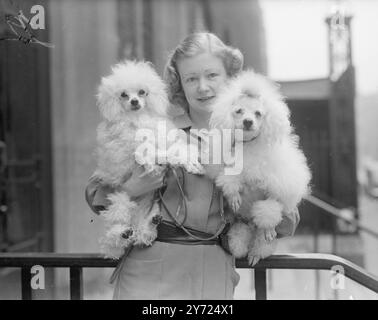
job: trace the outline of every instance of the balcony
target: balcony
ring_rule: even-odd
[[[104,259],[100,254],[70,254],[48,253],[0,253],[0,268],[4,267],[21,268],[21,296],[23,300],[31,300],[33,297],[31,283],[31,279],[32,275],[31,271],[32,267],[37,265],[47,268],[69,268],[70,299],[75,300],[83,300],[83,268],[111,268],[117,266],[117,261],[109,259]],[[335,255],[314,253],[310,254],[302,254],[274,255],[266,259],[261,261],[253,268],[255,281],[255,296],[257,300],[267,300],[267,269],[316,270],[334,270],[336,265],[339,270],[343,270],[344,276],[354,281],[378,294],[378,278],[368,273],[363,269],[352,263]],[[246,260],[236,260],[236,268],[251,268],[248,264]]]

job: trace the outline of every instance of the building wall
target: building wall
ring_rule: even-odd
[[[227,43],[240,49],[244,56],[244,64],[245,68],[252,68],[256,71],[266,74],[267,70],[266,50],[265,31],[261,6],[258,0],[233,0],[230,6],[230,1],[224,0],[207,0],[209,4],[209,15],[208,28],[219,36]]]
[[[183,38],[188,34],[196,30],[205,30],[205,24],[203,20],[202,1],[194,0],[195,1],[179,0],[162,0],[160,1],[153,1],[153,35],[154,41],[153,60],[159,73],[162,74],[169,52],[174,49]]]
[[[115,0],[99,1],[76,1],[72,0],[62,1],[51,1],[50,9],[51,23],[48,27],[50,31],[50,41],[56,46],[51,51],[51,91],[53,162],[54,200],[54,233],[55,251],[64,253],[71,252],[99,252],[98,240],[102,227],[102,222],[98,219],[91,220],[94,216],[85,202],[84,193],[87,182],[95,167],[93,152],[95,145],[96,127],[100,120],[99,114],[95,101],[95,92],[101,76],[109,72],[109,66],[117,60],[117,53],[118,43],[116,25],[116,16],[117,8]],[[58,281],[67,282],[62,276],[58,276]]]

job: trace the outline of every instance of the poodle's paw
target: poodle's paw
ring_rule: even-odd
[[[150,161],[147,160],[147,158],[143,153],[139,152],[135,152],[134,155],[136,163],[137,163],[142,166],[143,166]]]
[[[175,154],[169,154],[168,157],[168,163],[174,166],[184,167],[185,168],[187,172],[195,174],[204,174],[205,172],[204,168],[203,167],[198,160],[198,157],[190,156],[189,157],[186,153],[182,153],[182,154],[178,156]]]
[[[166,166],[162,165],[158,165],[156,166],[155,167],[155,171],[154,171],[157,176],[159,176],[164,173],[165,169],[166,171]]]
[[[155,215],[152,219],[151,221],[153,225],[159,225],[163,219],[162,215],[158,214],[159,215]]]
[[[274,228],[269,228],[264,230],[264,236],[266,241],[269,242],[273,241],[276,238],[277,234]]]
[[[263,230],[257,230],[257,234],[253,242],[253,244],[249,249],[248,256],[248,260],[252,265],[252,263],[256,264],[259,260],[264,259],[272,255],[274,252],[277,246],[277,241],[278,240],[274,239],[268,243],[265,239],[265,235]]]
[[[231,196],[227,197],[227,199],[229,203],[232,210],[236,213],[239,209],[242,203],[242,199],[240,194],[237,192]]]
[[[260,261],[262,257],[258,255],[250,254],[249,252],[248,257],[248,261],[249,265],[254,266]]]
[[[161,172],[160,166],[153,164],[145,164],[144,167],[145,171],[145,175],[156,176],[160,174]]]
[[[132,235],[133,237],[134,232],[132,228],[126,228],[122,234],[121,235],[122,238],[126,240],[131,239]]]
[[[183,165],[187,172],[194,174],[202,175],[205,174],[205,171],[202,165],[197,161],[188,161],[183,164]]]
[[[215,182],[218,187],[221,188],[226,196],[229,194],[230,195],[241,192],[243,188],[243,186],[239,178],[235,176],[225,175],[220,175],[216,178]]]
[[[143,246],[151,246],[156,238],[157,237],[157,233],[156,230],[152,230],[152,229],[150,230],[146,230],[140,234],[140,238],[137,244],[139,244]]]

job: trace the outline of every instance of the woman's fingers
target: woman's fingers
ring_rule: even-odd
[[[159,188],[163,185],[164,177],[164,170],[156,174],[152,174],[147,171],[142,167],[137,167],[133,172],[130,178],[126,182],[123,187],[129,196],[136,197]]]

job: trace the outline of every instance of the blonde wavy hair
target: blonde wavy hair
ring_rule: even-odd
[[[232,77],[238,74],[242,70],[243,64],[243,55],[240,50],[226,45],[214,34],[209,32],[197,32],[189,35],[169,54],[168,60],[164,70],[164,79],[168,86],[168,94],[170,102],[175,106],[179,106],[185,109],[187,113],[189,110],[189,106],[182,87],[180,77],[177,66],[178,61],[183,58],[192,57],[202,53],[208,52],[222,59],[228,77]]]

